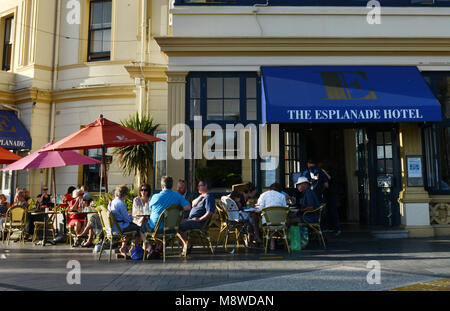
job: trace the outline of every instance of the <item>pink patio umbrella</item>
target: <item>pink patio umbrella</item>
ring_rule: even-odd
[[[53,169],[53,188],[55,199],[56,201],[56,191],[55,172],[54,168],[58,167],[80,165],[99,164],[101,161],[85,156],[74,151],[61,151],[41,152],[42,150],[51,146],[54,143],[52,142],[46,145],[39,150],[7,166],[2,169],[2,171],[8,171],[29,169],[38,168],[38,169],[51,168]]]

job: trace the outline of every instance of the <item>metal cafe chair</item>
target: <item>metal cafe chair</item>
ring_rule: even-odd
[[[307,226],[310,230],[311,228],[311,233],[316,235],[323,246],[326,250],[326,246],[323,234],[321,227],[321,222],[322,214],[323,210],[327,203],[323,203],[317,208],[311,211],[306,211],[302,216],[303,222],[298,225],[303,226]],[[315,213],[319,214],[318,215],[318,221],[313,223],[307,221],[307,217],[306,216],[314,214]]]
[[[224,238],[224,248],[226,251],[228,242],[228,238],[230,234],[235,234],[235,244],[231,253],[234,254],[236,250],[239,245],[239,239],[242,233],[248,234],[246,230],[248,225],[247,221],[241,219],[238,206],[231,198],[226,198],[225,202],[221,201],[221,207],[218,208],[219,218],[221,215],[221,230],[219,234],[216,246],[217,249],[220,239],[222,233],[225,232],[222,238]]]
[[[112,247],[114,242],[121,241],[126,237],[130,237],[134,238],[138,232],[134,231],[123,233],[112,213],[108,209],[103,206],[98,206],[98,214],[102,225],[104,236],[101,248],[99,254],[98,260],[101,260],[101,257],[103,250],[105,242],[108,240],[110,244],[109,257],[109,261],[111,261],[112,253]],[[113,225],[114,223],[118,231],[117,233],[113,231]]]
[[[271,206],[261,209],[261,224],[263,216],[266,222],[263,226],[263,244],[265,248],[265,253],[267,253],[267,249],[269,240],[273,238],[278,239],[282,239],[285,241],[286,247],[289,253],[290,253],[289,243],[287,237],[287,221],[289,212],[289,208],[284,206]]]
[[[12,233],[19,232],[20,234],[20,240],[22,240],[22,243],[25,243],[25,229],[27,221],[28,212],[26,206],[14,206],[7,210],[4,225],[2,232],[2,241],[4,244],[5,234],[7,234],[7,244],[9,245],[10,238]]]
[[[211,252],[211,254],[214,254],[214,250],[212,246],[211,239],[209,231],[211,222],[213,215],[211,215],[204,223],[201,229],[190,229],[186,231],[187,235],[187,240],[191,242],[191,239],[192,235],[197,236],[201,239],[202,243],[206,241],[207,242]],[[203,247],[207,247],[207,246],[206,242]],[[186,255],[188,254],[183,254]]]
[[[171,205],[164,210],[159,217],[153,232],[145,234],[147,240],[155,242],[161,242],[163,245],[163,263],[166,259],[166,241],[171,241],[173,246],[174,241],[178,241],[177,234],[179,225],[183,217],[184,211],[182,205]],[[162,221],[164,221],[163,229],[162,233],[157,233]],[[145,260],[147,251],[146,247],[144,247],[144,251],[143,260]]]

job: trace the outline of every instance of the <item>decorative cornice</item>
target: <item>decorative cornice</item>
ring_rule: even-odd
[[[169,68],[166,66],[146,64],[147,65],[142,66],[138,64],[126,65],[125,68],[129,73],[131,78],[144,78],[149,81],[154,82],[167,82],[166,72]]]
[[[28,89],[20,90],[15,92],[15,104],[21,104],[31,102],[48,103],[48,104],[52,102],[52,95],[51,91],[34,88],[30,88]]]
[[[9,104],[13,104],[15,103],[14,92],[10,91],[4,91],[0,90],[0,103]]]
[[[168,80],[169,83],[186,83],[186,78],[188,74],[188,71],[166,71],[166,73]]]
[[[76,64],[60,66],[57,67],[59,72],[60,71],[72,69],[84,68],[88,67],[105,66],[124,65],[128,65],[132,63],[132,61],[130,60],[119,60],[113,61],[109,60],[111,61],[103,61],[89,62],[85,62],[80,64]]]
[[[311,55],[315,56],[326,55],[378,55],[397,55],[408,56],[417,55],[421,56],[432,55],[450,56],[450,38],[408,38],[358,37],[353,38],[319,37],[310,38],[304,37],[155,37],[163,52],[170,56],[280,56],[295,55],[304,56]]]
[[[77,101],[102,99],[115,98],[136,98],[135,89],[135,85],[122,85],[120,86],[106,86],[98,87],[80,88],[64,90],[56,91],[53,92],[53,100],[55,103],[59,103]]]

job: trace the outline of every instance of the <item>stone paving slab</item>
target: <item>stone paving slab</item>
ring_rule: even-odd
[[[288,255],[283,249],[265,254],[262,249],[240,249],[236,255],[231,255],[220,248],[213,256],[204,248],[195,248],[186,260],[177,254],[170,253],[165,264],[162,260],[140,261],[113,260],[108,262],[107,257],[97,260],[98,256],[92,253],[92,249],[71,248],[63,244],[43,247],[25,244],[12,243],[8,246],[0,244],[0,290],[53,290],[118,291],[122,290],[139,291],[167,290],[171,291],[188,290],[338,290],[384,290],[441,279],[450,278],[450,237],[421,239],[380,240],[358,235],[352,236],[343,234],[340,238],[329,238],[326,251],[313,244],[310,249]],[[381,266],[381,285],[369,285],[366,280],[369,269],[365,266],[369,260],[378,260]],[[77,260],[81,266],[81,285],[71,285],[67,283],[67,275],[70,270],[66,265],[71,260]]]

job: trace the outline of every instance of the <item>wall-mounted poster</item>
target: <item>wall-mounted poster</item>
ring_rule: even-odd
[[[424,185],[423,178],[422,157],[423,156],[408,156],[406,157],[407,167],[407,185],[411,187],[420,187]]]

